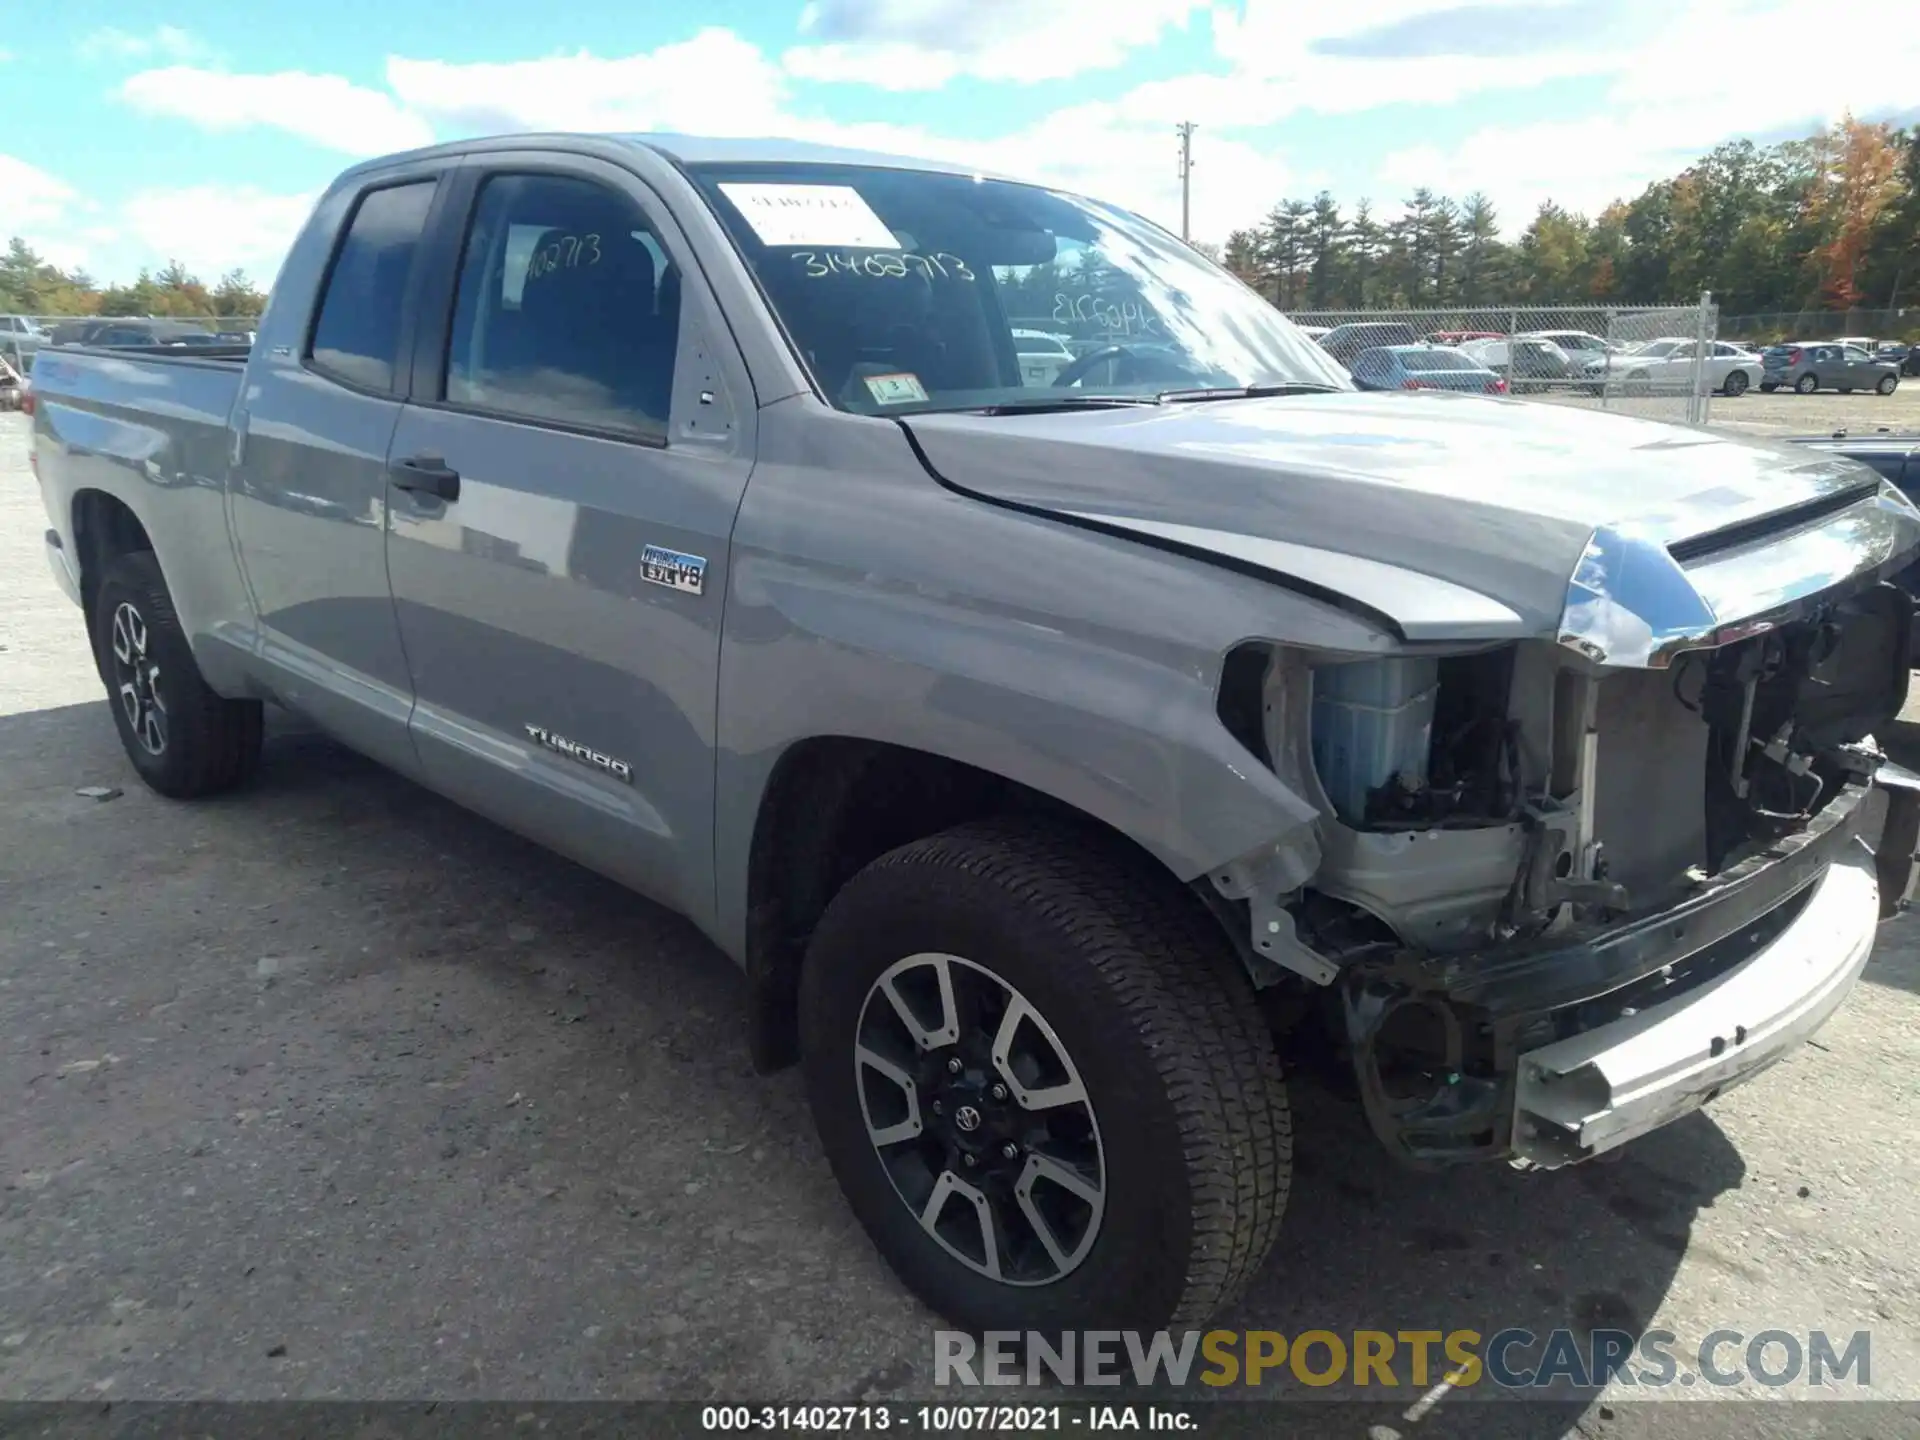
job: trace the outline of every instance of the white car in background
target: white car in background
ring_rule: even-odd
[[[1612,378],[1630,390],[1685,391],[1692,382],[1697,341],[1682,337],[1663,337],[1618,354],[1590,358],[1584,370],[1589,379],[1605,380],[1611,367]],[[1764,370],[1758,357],[1729,342],[1708,342],[1704,365],[1706,388],[1733,397],[1759,384]]]
[[[1051,386],[1059,373],[1074,357],[1063,337],[1045,331],[1014,329],[1011,333],[1019,363],[1023,386],[1042,387]]]
[[[46,332],[32,319],[23,315],[0,315],[0,355],[5,355],[17,370],[25,371],[30,368],[33,358],[46,338]]]

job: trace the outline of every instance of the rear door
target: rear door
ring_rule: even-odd
[[[655,192],[629,171],[598,159],[538,152],[474,156],[434,245],[442,288],[416,346],[414,391],[392,440],[388,570],[415,694],[412,731],[429,782],[448,795],[685,912],[711,909],[714,709],[730,531],[750,467],[753,408],[743,365],[680,230]]]
[[[406,725],[413,697],[385,571],[386,455],[407,385],[406,346],[423,238],[443,178],[455,160],[402,166],[327,197],[289,257],[276,291],[314,297],[309,306],[276,304],[255,347],[237,412],[229,519],[258,620],[256,644],[280,699],[386,764],[410,771],[417,767]]]

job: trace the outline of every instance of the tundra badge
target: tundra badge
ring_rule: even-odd
[[[532,740],[543,747],[587,765],[601,770],[623,783],[632,784],[632,770],[629,764],[555,734],[540,726],[526,723],[523,728]]]
[[[676,590],[697,595],[703,593],[706,558],[649,544],[643,547],[641,562],[641,577],[648,582]]]

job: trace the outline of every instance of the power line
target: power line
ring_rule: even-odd
[[[1197,127],[1194,122],[1186,121],[1176,127],[1180,138],[1179,177],[1181,184],[1181,239],[1190,243],[1190,180],[1193,163],[1191,149],[1192,135]]]

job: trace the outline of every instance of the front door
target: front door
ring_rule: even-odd
[[[444,330],[417,349],[413,402],[405,406],[391,446],[390,579],[416,699],[411,726],[428,781],[453,797],[678,909],[698,915],[711,909],[714,704],[730,530],[749,471],[751,411],[744,372],[678,228],[642,181],[613,165],[580,157],[488,155],[463,174],[449,223],[465,227]]]

